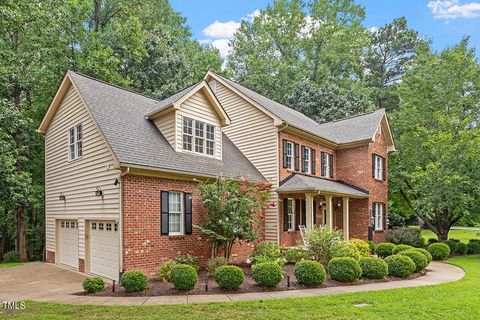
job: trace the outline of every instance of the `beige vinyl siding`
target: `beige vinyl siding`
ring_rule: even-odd
[[[119,178],[120,170],[113,169],[114,159],[106,143],[74,87],[70,86],[45,135],[46,223],[46,244],[47,250],[56,251],[55,245],[55,219],[71,219],[78,220],[79,244],[79,258],[85,258],[85,220],[102,218],[117,220],[119,216],[120,205],[119,186],[113,185],[115,179]],[[81,123],[83,128],[83,158],[69,161],[68,152],[68,132],[70,128]],[[95,196],[96,185],[103,189],[104,198]],[[66,202],[59,200],[59,193],[65,194]]]
[[[176,118],[177,122],[176,151],[183,151],[183,143],[182,139],[183,127],[183,116],[201,121],[215,126],[215,158],[221,160],[222,158],[222,133],[220,118],[207,98],[202,91],[198,91],[182,103],[180,108],[177,112]]]
[[[276,189],[278,182],[277,154],[278,144],[278,131],[273,122],[273,119],[232,91],[218,81],[216,81],[216,95],[229,116],[231,120],[231,125],[224,128],[224,132]],[[277,234],[278,208],[266,208],[265,219],[265,234],[266,240],[277,241]],[[277,200],[277,194],[272,191],[272,200]]]
[[[175,120],[176,112],[172,111],[162,116],[154,121],[155,124],[166,139],[170,144],[171,146],[175,148]]]

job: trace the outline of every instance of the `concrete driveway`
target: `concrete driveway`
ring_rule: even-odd
[[[82,286],[82,282],[86,275],[76,271],[71,270],[49,263],[34,262],[25,264],[20,266],[4,268],[0,268],[0,301],[10,301],[33,300],[41,299],[42,297],[46,297],[69,294],[83,291]]]

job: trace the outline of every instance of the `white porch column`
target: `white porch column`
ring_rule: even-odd
[[[325,195],[326,201],[326,212],[327,210],[326,226],[331,230],[333,230],[334,229],[333,224],[333,205],[332,201],[333,197],[330,195]]]
[[[309,193],[307,193],[305,194],[306,200],[306,228],[307,230],[312,228],[313,226],[313,194]]]
[[[343,224],[344,238],[347,242],[349,239],[349,197],[346,196],[342,198],[343,200]]]

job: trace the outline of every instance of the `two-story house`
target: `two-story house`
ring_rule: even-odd
[[[383,110],[320,125],[298,112],[258,94],[230,80],[211,72],[206,73],[204,80],[160,101],[68,70],[37,131],[45,135],[46,207],[46,241],[48,261],[68,266],[79,271],[116,279],[123,270],[139,269],[152,274],[163,261],[182,255],[193,254],[204,264],[211,255],[210,241],[191,225],[201,222],[206,213],[196,192],[199,181],[223,176],[230,179],[244,178],[254,181],[267,180],[271,185],[272,205],[265,209],[261,239],[277,242],[286,247],[295,245],[301,240],[299,226],[323,225],[344,230],[345,239],[352,237],[380,241],[387,226],[388,175],[388,152],[395,150],[386,115]],[[246,243],[238,243],[234,249],[233,259],[246,259],[253,245]]]

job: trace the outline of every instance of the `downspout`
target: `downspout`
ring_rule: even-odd
[[[119,239],[120,245],[119,252],[120,250],[119,261],[119,265],[121,268],[121,270],[119,270],[120,275],[119,274],[119,279],[120,281],[120,276],[124,271],[123,266],[123,181],[122,177],[130,173],[130,167],[127,167],[125,171],[121,170],[122,171],[119,177],[120,185],[119,197],[120,201],[119,206],[120,210],[119,215]]]

